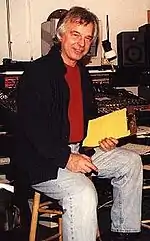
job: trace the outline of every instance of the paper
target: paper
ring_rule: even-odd
[[[118,110],[111,113],[97,118],[89,121],[88,126],[87,136],[84,140],[83,142],[83,146],[91,147],[95,147],[99,145],[98,142],[107,137],[113,137],[117,139],[122,137],[129,136],[130,134],[130,130],[128,130],[127,119],[126,112],[126,108],[123,109],[119,110]]]

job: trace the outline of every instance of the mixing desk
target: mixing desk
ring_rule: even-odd
[[[103,114],[107,114],[115,110],[121,109],[126,107],[126,108],[130,107],[135,109],[136,110],[140,110],[149,108],[149,104],[147,100],[141,97],[135,95],[131,92],[128,91],[124,89],[117,89],[113,87],[112,87],[108,84],[101,84],[98,82],[94,82],[93,85],[95,95],[95,99],[99,113]]]

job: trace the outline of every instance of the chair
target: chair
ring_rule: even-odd
[[[44,241],[56,240],[62,241],[62,215],[63,213],[60,207],[60,206],[57,205],[57,209],[56,207],[51,207],[55,204],[51,201],[49,201],[41,202],[41,195],[39,192],[35,191],[33,200],[32,213],[31,223],[30,228],[29,241],[35,241],[36,235],[37,226],[39,222],[40,218],[40,214],[48,214],[53,216],[52,219],[50,215],[50,220],[51,218],[53,223],[53,218],[55,218],[55,223],[56,221],[57,218],[58,228],[58,233],[52,235],[48,238],[44,239]]]
[[[145,219],[147,220],[142,220],[142,225],[145,229],[146,228],[150,229],[150,219]],[[143,165],[143,170],[150,171],[150,164],[146,164],[148,165]],[[143,190],[148,190],[149,189],[150,191],[150,185],[144,184],[143,185]]]

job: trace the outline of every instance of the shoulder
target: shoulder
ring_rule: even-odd
[[[38,76],[43,75],[47,76],[47,75],[55,73],[56,75],[57,71],[55,70],[58,70],[64,66],[63,62],[61,58],[60,52],[57,48],[53,47],[52,47],[47,55],[41,57],[31,62],[31,63],[28,67],[27,71],[32,74],[34,74]]]
[[[32,73],[38,73],[38,75],[41,71],[41,74],[43,70],[45,70],[51,66],[52,59],[51,61],[51,59],[48,55],[48,54],[46,55],[41,57],[37,59],[30,63],[30,65],[29,65],[27,70]]]
[[[46,70],[47,68],[45,63],[48,61],[46,56],[43,56],[29,63],[25,68],[23,75],[21,77],[19,82],[18,83],[18,90],[25,90],[26,88],[30,89],[28,88],[32,89],[33,87],[37,89],[38,88],[40,89],[42,85],[41,84],[41,83],[46,82],[46,78],[47,74],[46,75],[47,70]]]

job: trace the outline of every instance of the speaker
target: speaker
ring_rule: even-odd
[[[144,34],[143,32],[135,31],[128,31],[126,32],[122,32],[117,35],[117,46],[118,62],[118,66],[121,67],[144,67],[145,65],[145,45]]]
[[[144,67],[149,68],[150,68],[150,24],[146,24],[144,25],[139,27],[139,31],[143,33],[144,33],[145,43],[145,47],[146,61],[146,66]]]

